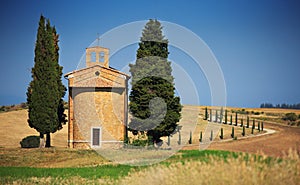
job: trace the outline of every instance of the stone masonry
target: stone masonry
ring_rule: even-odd
[[[69,100],[68,139],[68,146],[71,148],[107,148],[123,146],[123,142],[127,134],[128,90],[128,81],[130,77],[128,75],[109,67],[109,49],[97,46],[95,47],[86,48],[86,68],[76,70],[66,74],[65,76],[68,80]],[[92,54],[96,55],[96,60],[92,62]]]

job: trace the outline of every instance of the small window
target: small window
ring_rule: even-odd
[[[91,62],[96,62],[96,52],[91,52]]]
[[[104,62],[104,58],[105,54],[104,52],[100,52],[99,55],[99,60],[100,62]]]

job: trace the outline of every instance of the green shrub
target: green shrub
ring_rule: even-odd
[[[7,110],[8,109],[4,106],[1,106],[0,108],[0,112],[6,112]]]
[[[23,138],[21,142],[20,143],[20,144],[22,148],[38,148],[40,144],[40,137],[38,136],[28,136],[24,138]]]
[[[148,140],[136,139],[132,141],[131,145],[136,146],[146,146],[148,142]]]
[[[24,109],[28,108],[28,107],[27,103],[21,103],[20,106],[23,110]]]
[[[281,119],[288,121],[296,121],[298,118],[296,114],[294,113],[286,113],[284,117]]]

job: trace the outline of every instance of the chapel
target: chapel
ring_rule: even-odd
[[[98,46],[86,48],[85,67],[65,74],[65,76],[68,80],[68,100],[69,104],[68,119],[68,146],[71,148],[118,148],[123,146],[123,142],[127,135],[128,109],[128,81],[130,76],[109,66],[109,50],[110,49]]]

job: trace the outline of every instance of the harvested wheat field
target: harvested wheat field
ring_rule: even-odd
[[[34,129],[29,127],[27,120],[28,118],[28,111],[25,109],[21,110],[14,111],[1,113],[0,114],[0,141],[1,139],[0,147],[3,148],[19,148],[20,146],[20,141],[25,137],[31,135],[37,135],[38,137],[39,133]],[[64,125],[62,130],[60,130],[53,134],[51,134],[52,138],[51,137],[52,141],[51,145],[58,147],[67,147],[67,125]]]
[[[300,127],[293,127],[286,124],[268,121],[264,121],[264,127],[275,131],[274,133],[262,135],[258,134],[253,137],[240,137],[236,140],[228,140],[225,142],[212,142],[208,148],[208,149],[219,150],[224,150],[240,152],[256,153],[263,153],[267,155],[277,157],[281,157],[288,153],[290,149],[296,150],[300,154]],[[300,114],[300,110],[280,109],[261,109],[257,108],[253,109],[244,109],[249,112],[253,111],[258,112],[264,112],[260,115],[250,115],[250,118],[257,119],[260,117],[267,118],[271,117],[273,119],[274,115],[282,115],[291,112],[295,112],[296,114]],[[184,149],[196,149],[200,147],[194,145],[184,147]],[[203,117],[204,113],[204,107],[200,107],[201,111],[200,115]],[[241,110],[241,108],[227,108],[229,110],[235,110],[233,111]],[[213,109],[220,109],[220,107],[213,107]],[[217,137],[215,140],[219,140]],[[272,115],[268,116],[265,115]],[[278,119],[278,117],[275,118]]]
[[[235,140],[230,139],[231,128],[234,126],[221,124],[219,127],[224,128],[224,141],[219,139],[220,132],[214,133],[215,137],[214,142],[211,143],[208,149],[235,151],[254,153],[263,153],[270,156],[281,156],[285,153],[287,153],[290,148],[294,149],[300,152],[300,127],[292,127],[287,125],[269,122],[265,121],[264,124],[265,128],[275,130],[276,132],[271,134],[261,135],[256,129],[254,135],[250,134],[250,128],[246,130],[246,137],[241,137],[242,127],[235,127],[235,134],[239,137]],[[27,109],[22,110],[0,113],[0,137],[1,141],[0,146],[2,148],[19,148],[20,146],[19,142],[25,137],[29,135],[39,135],[34,129],[29,127],[27,121]],[[185,149],[199,149],[199,135],[200,131],[204,131],[207,123],[203,121],[203,107],[195,106],[185,106],[183,110],[182,120],[180,123],[185,128],[185,135],[189,135],[189,130],[193,131],[193,144],[191,145],[186,144]],[[63,129],[52,134],[52,146],[60,148],[67,148],[67,125],[65,125]],[[199,117],[196,125],[192,124],[188,119],[194,119],[195,115],[199,110]],[[278,109],[255,109],[255,111],[274,113]],[[278,113],[282,114],[293,111],[291,110],[285,110],[279,109]],[[191,115],[188,113],[195,112]],[[184,140],[188,140],[187,136]],[[187,142],[183,141],[183,145]],[[248,110],[252,112],[252,109]],[[172,138],[176,138],[176,134],[175,136]]]

